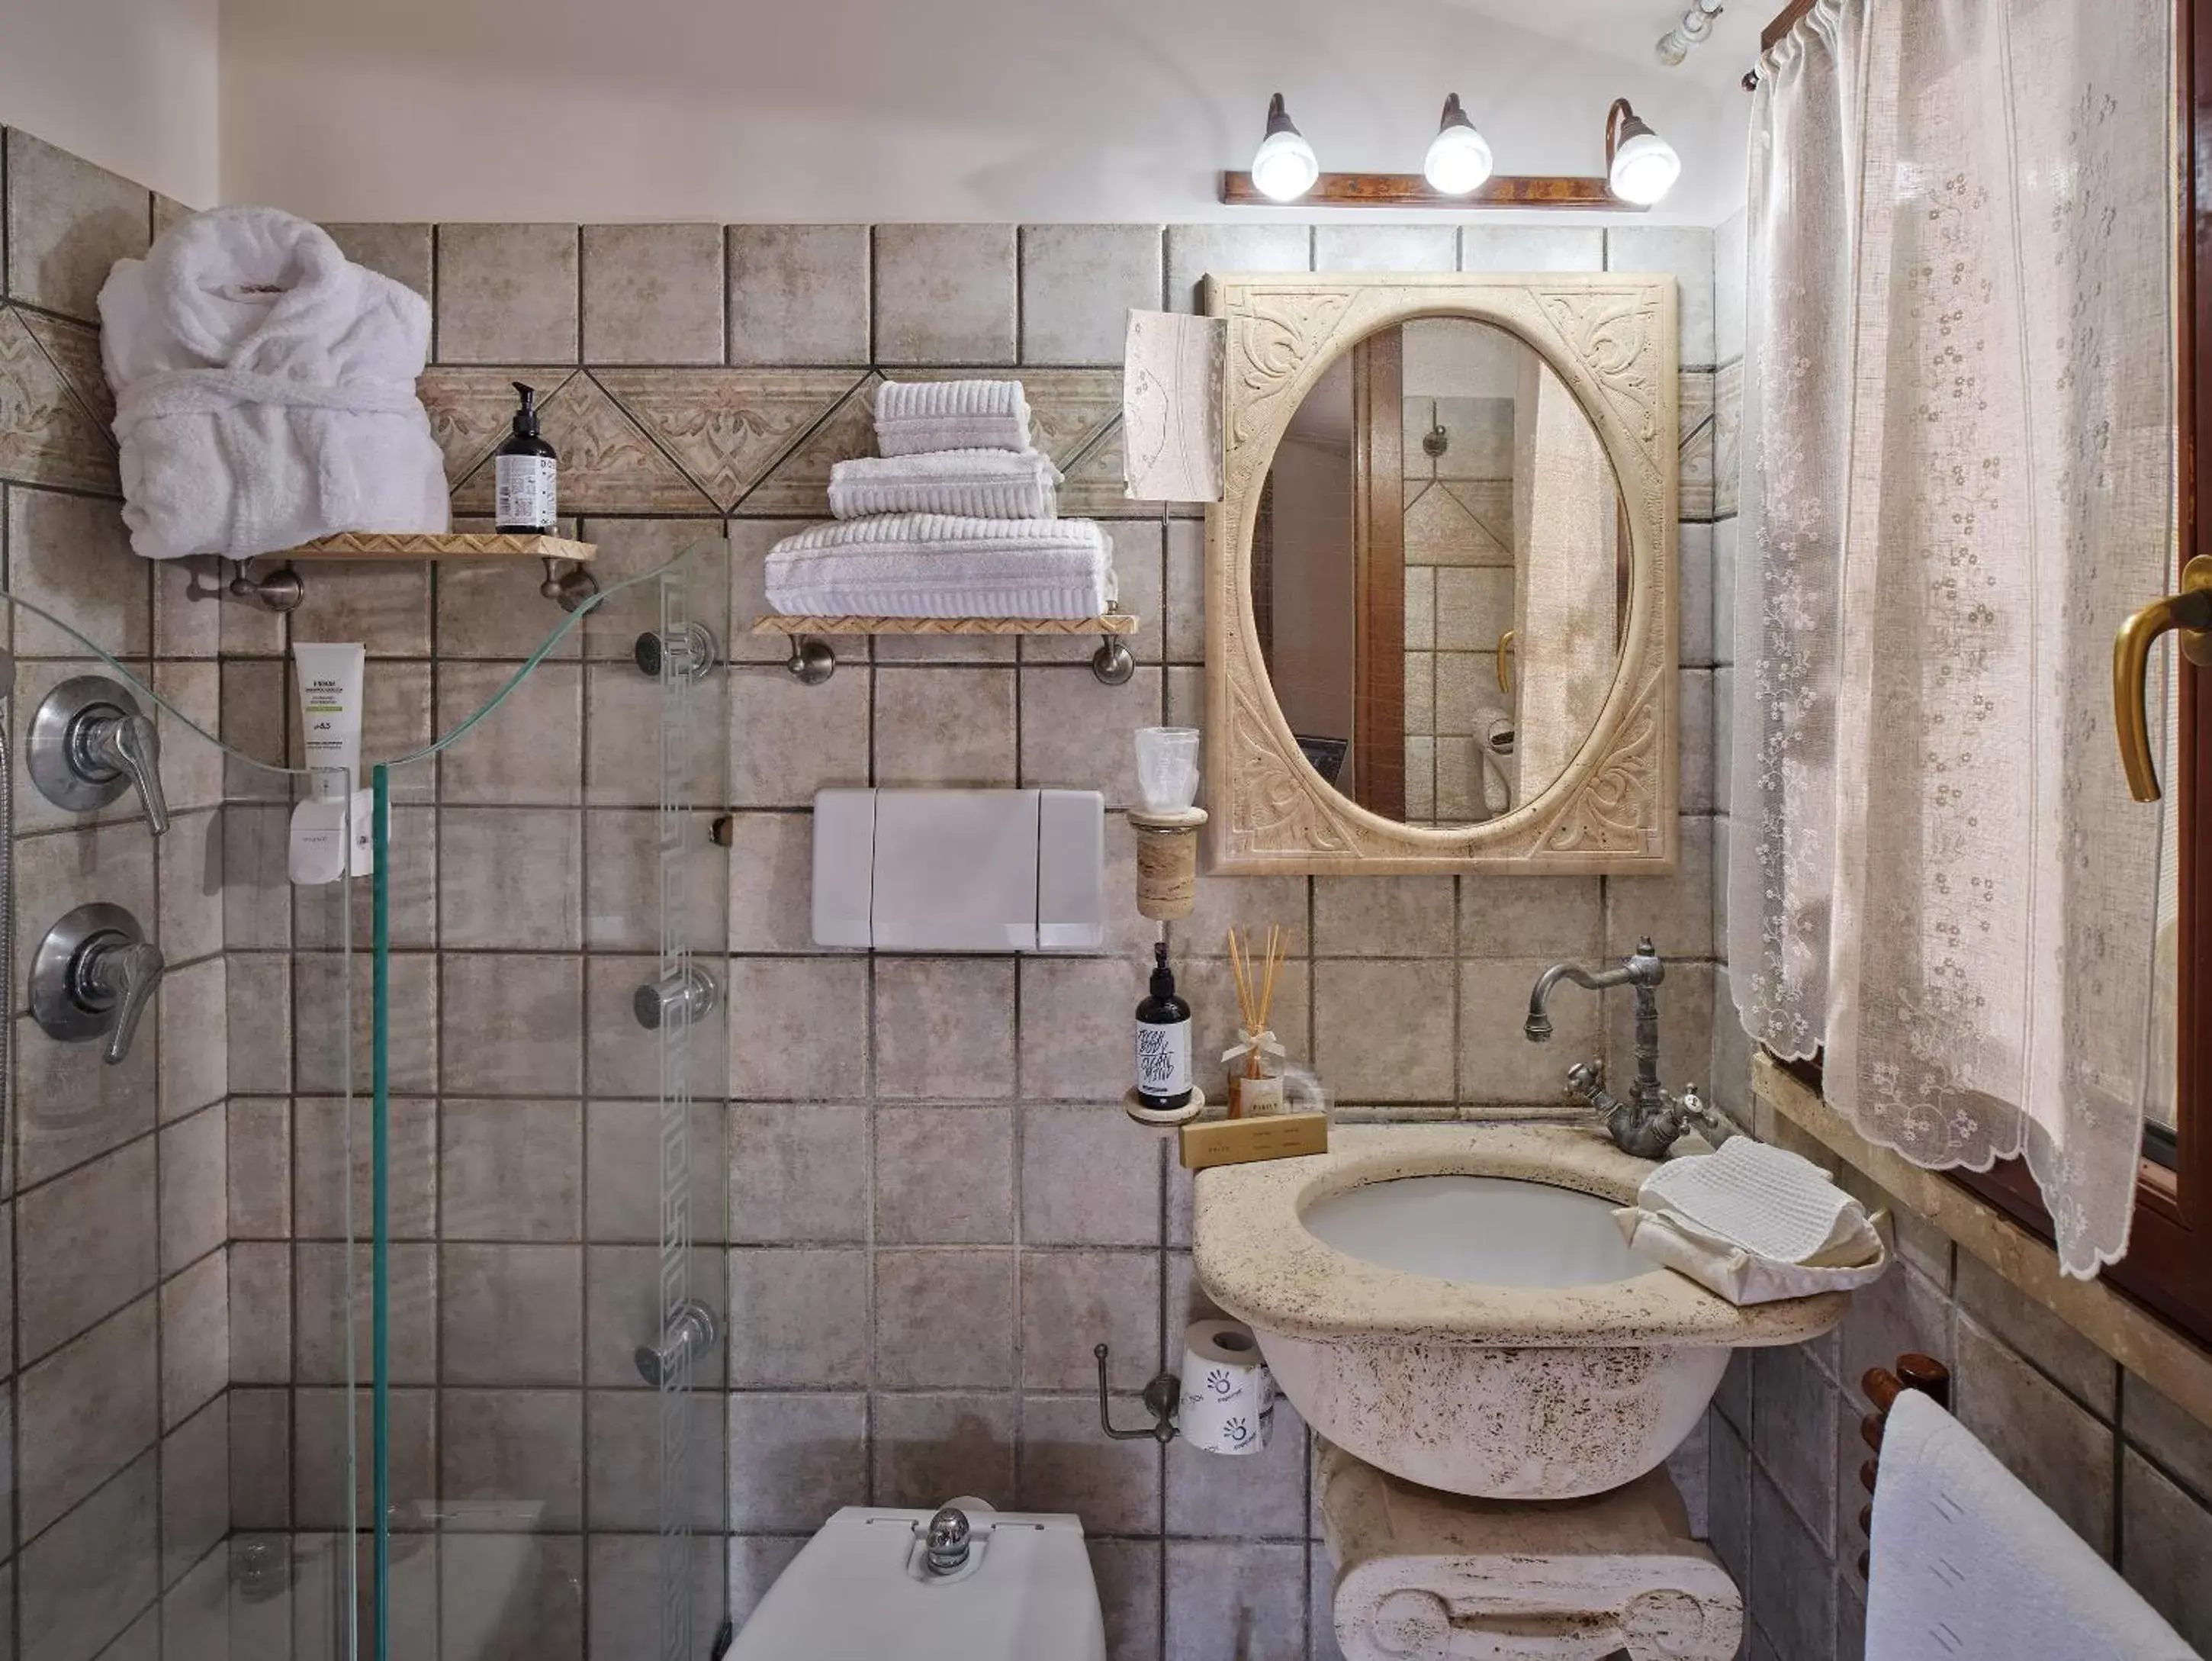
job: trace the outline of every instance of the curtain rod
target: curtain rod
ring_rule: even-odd
[[[1791,0],[1762,30],[1760,49],[1762,54],[1770,50],[1812,10],[1818,0]],[[1745,73],[1741,83],[1746,92],[1755,91],[1759,79],[1759,70],[1755,68]]]

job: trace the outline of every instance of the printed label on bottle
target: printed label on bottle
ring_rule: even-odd
[[[495,458],[495,523],[501,526],[531,526],[550,531],[557,521],[556,462],[553,458],[526,455],[501,455]]]
[[[1135,1056],[1137,1087],[1143,1095],[1173,1098],[1191,1089],[1190,1023],[1187,1020],[1156,1025],[1140,1021],[1136,1026]]]

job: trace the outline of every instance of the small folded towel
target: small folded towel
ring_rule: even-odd
[[[1797,1155],[1737,1135],[1715,1153],[1668,1161],[1644,1179],[1635,1206],[1616,1211],[1615,1219],[1631,1247],[1741,1305],[1857,1287],[1878,1278],[1887,1268],[1887,1247],[1860,1202],[1830,1183],[1821,1169]]]
[[[2084,1661],[2091,1658],[2126,1658],[2128,1661],[2197,1661],[2197,1654],[2124,1580],[1975,1438],[1925,1394],[1908,1390],[1899,1395],[1884,1421],[1873,1512],[1864,1652],[1868,1661]]]
[[[1056,519],[1059,472],[1041,453],[966,448],[886,458],[862,458],[835,463],[828,495],[832,514],[842,521],[872,515],[918,513],[989,519],[1031,520]]]
[[[879,455],[888,458],[937,451],[981,448],[1022,452],[1030,450],[1030,411],[1021,382],[1012,380],[964,380],[938,382],[885,382],[878,388],[872,410]]]
[[[766,560],[766,599],[771,610],[783,615],[1086,618],[1104,612],[1115,596],[1110,545],[1097,524],[1082,520],[1006,520],[912,514],[817,525],[775,544]]]

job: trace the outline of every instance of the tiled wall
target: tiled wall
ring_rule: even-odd
[[[228,1407],[225,1023],[220,770],[214,751],[162,719],[172,830],[156,843],[129,798],[90,817],[61,812],[31,788],[19,749],[28,711],[60,680],[95,668],[80,644],[12,606],[0,621],[0,642],[17,654],[13,707],[15,933],[9,1028],[14,1050],[0,1242],[13,1261],[0,1275],[0,1415],[10,1429],[0,1446],[9,1475],[0,1513],[0,1654],[58,1661],[112,1652],[150,1654],[164,1632],[173,1656],[217,1653],[227,1595]],[[145,192],[15,131],[4,138],[5,202],[0,215],[0,476],[8,588],[70,619],[198,718],[213,723],[219,694],[216,607],[185,601],[182,572],[146,567],[125,546],[93,313],[94,295],[112,259],[143,252],[166,205]],[[72,907],[95,899],[123,904],[161,941],[169,970],[125,1063],[103,1067],[98,1044],[57,1044],[28,1019],[24,972],[43,931]]]
[[[845,1501],[930,1504],[961,1490],[1085,1517],[1121,1658],[1328,1655],[1328,1564],[1310,1537],[1301,1432],[1249,1463],[1101,1440],[1092,1427],[1090,1345],[1111,1342],[1123,1415],[1193,1313],[1187,1178],[1115,1110],[1147,932],[1131,914],[1096,958],[927,958],[817,952],[806,938],[807,803],[823,784],[1067,784],[1108,791],[1112,893],[1128,891],[1132,727],[1198,713],[1202,641],[1199,521],[1131,512],[1110,435],[1125,308],[1190,301],[1205,270],[1613,268],[1676,273],[1684,290],[1684,870],[1674,879],[1406,879],[1210,881],[1170,941],[1206,1045],[1227,1041],[1226,923],[1291,925],[1279,1030],[1359,1110],[1444,1117],[1549,1102],[1566,1059],[1625,1042],[1627,1011],[1563,1001],[1550,1051],[1519,1036],[1526,987],[1545,961],[1617,953],[1648,931],[1677,962],[1664,996],[1668,1078],[1703,1074],[1712,1010],[1712,424],[1715,314],[1709,233],[1659,228],[1326,226],[334,227],[350,252],[434,296],[437,363],[422,385],[464,512],[478,511],[518,375],[540,386],[568,507],[617,575],[726,527],[732,542],[731,1100],[702,1111],[732,1335],[703,1439],[701,1573],[740,1615],[829,1510]],[[473,1651],[464,1590],[504,1564],[521,1625],[544,1655],[619,1654],[648,1607],[647,1400],[627,1358],[642,1324],[650,1092],[625,1004],[640,952],[634,756],[652,729],[619,617],[606,616],[560,650],[443,771],[404,895],[394,1171],[398,1327],[394,1498],[403,1506],[529,1500],[402,1551],[395,1582],[411,1655]],[[368,642],[371,754],[422,739],[503,680],[554,620],[531,572],[319,567],[289,622],[183,597],[183,573],[143,571],[119,547],[112,492],[87,320],[99,271],[137,243],[94,246],[128,186],[11,137],[9,220],[15,247],[0,342],[9,387],[3,471],[99,521],[101,539],[10,532],[9,579],[109,638],[176,659],[230,741],[271,757],[288,747],[290,639]],[[346,1168],[335,1106],[329,918],[279,883],[283,803],[237,769],[204,785],[224,825],[200,854],[212,999],[182,1016],[184,973],[165,991],[161,1078],[215,1079],[215,1158],[228,1160],[228,1431],[239,1537],[302,1545],[302,1586],[330,1568],[315,1537],[343,1515],[333,1475],[337,1207]],[[1085,642],[842,641],[836,678],[805,688],[748,634],[767,544],[821,509],[829,462],[862,448],[874,375],[1018,368],[1069,484],[1068,508],[1109,520],[1139,668],[1121,689],[1091,679]],[[240,1654],[315,1653],[312,1594],[289,1621],[243,1599],[232,1610]],[[100,881],[147,847],[121,814],[97,830]],[[180,736],[168,767],[205,762]]]
[[[2212,1552],[2212,1433],[1863,1178],[1846,1168],[1845,1185],[1899,1217],[1899,1263],[1881,1284],[1858,1294],[1840,1330],[1814,1344],[1739,1355],[1710,1415],[1710,1536],[1745,1591],[1752,1620],[1747,1650],[1754,1661],[1861,1661],[1866,1587],[1856,1565],[1866,1542],[1858,1527],[1863,1372],[1910,1349],[1930,1353],[1953,1367],[1955,1412],[2008,1466],[2119,1570],[2195,1646],[2212,1652],[2212,1586],[2202,1572]],[[1714,743],[1717,802],[1725,812],[1731,723],[1735,450],[1743,356],[1744,218],[1740,214],[1715,233],[1718,374]],[[1749,1050],[1727,989],[1725,912],[1728,819],[1717,820],[1715,905],[1721,994],[1714,1020],[1713,1080],[1719,1101],[1750,1123]],[[1761,1109],[1757,1130],[1832,1167],[1837,1161]]]

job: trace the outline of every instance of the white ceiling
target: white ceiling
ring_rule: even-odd
[[[1646,65],[1656,65],[1654,52],[1657,40],[1679,21],[1691,0],[1443,0],[1448,5],[1589,52]],[[1767,22],[1782,9],[1785,0],[1730,0],[1715,22],[1712,34],[1692,52],[1678,72],[1705,84],[1735,83],[1756,60],[1760,34]]]

